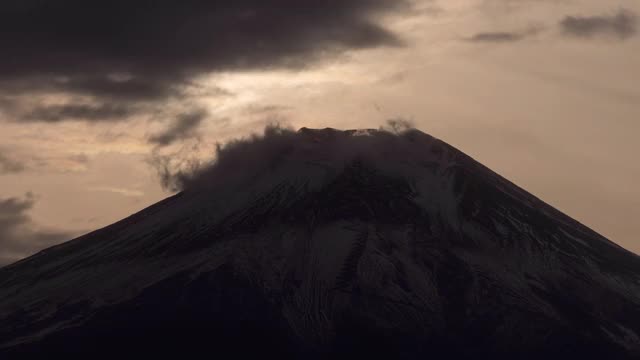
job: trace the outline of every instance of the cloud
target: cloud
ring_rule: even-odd
[[[199,109],[194,111],[182,114],[175,121],[170,127],[161,133],[154,135],[149,138],[149,142],[150,142],[159,146],[167,146],[177,141],[193,137],[196,135],[197,129],[206,118],[208,114],[205,110]]]
[[[248,115],[259,116],[271,115],[279,113],[284,112],[290,111],[294,109],[292,106],[288,106],[272,104],[263,105],[251,104],[244,109],[243,113]]]
[[[279,68],[300,69],[349,50],[386,46],[399,46],[403,42],[378,22],[380,14],[408,9],[410,1],[351,0],[300,1],[296,0],[215,0],[155,1],[98,0],[90,2],[79,0],[46,0],[36,1],[10,0],[0,5],[0,48],[4,49],[0,62],[0,92],[12,95],[12,101],[18,102],[35,94],[86,98],[92,101],[93,107],[71,103],[62,108],[37,109],[35,116],[26,116],[26,120],[61,121],[68,118],[100,121],[130,116],[128,104],[162,104],[168,99],[181,99],[197,86],[197,79],[202,75],[214,72]],[[42,116],[49,109],[54,115]],[[20,111],[14,115],[20,121]],[[122,104],[115,109],[113,103]]]
[[[476,34],[468,39],[469,41],[474,42],[513,42],[518,41],[523,39],[523,35],[519,33],[501,32],[485,32]]]
[[[8,264],[30,255],[38,251],[72,238],[73,234],[66,232],[39,228],[32,220],[28,213],[32,209],[35,204],[36,200],[33,194],[27,193],[24,198],[0,198],[0,266]]]
[[[22,114],[21,119],[25,121],[47,122],[52,123],[73,120],[82,120],[94,122],[105,121],[118,121],[125,120],[130,116],[139,111],[137,108],[124,104],[106,103],[97,105],[91,104],[67,104],[61,105],[39,106],[34,109]]]
[[[637,33],[638,23],[638,18],[634,13],[628,10],[622,9],[615,15],[606,15],[586,17],[574,16],[567,16],[560,22],[560,26],[563,32],[569,36],[584,38],[591,38],[597,36],[607,36],[622,39],[626,39],[631,37]]]
[[[0,153],[0,175],[7,174],[18,173],[24,171],[26,167],[20,162],[16,160],[1,152]]]
[[[175,158],[168,157],[156,158],[155,164],[163,186],[172,191],[187,191],[222,184],[239,184],[258,179],[268,179],[268,174],[274,173],[285,164],[296,164],[325,163],[339,166],[346,165],[354,159],[368,159],[372,161],[389,161],[381,159],[392,154],[402,154],[408,158],[424,156],[424,146],[413,147],[413,140],[420,137],[432,138],[414,129],[411,122],[403,119],[392,119],[384,126],[377,130],[377,136],[367,136],[368,131],[361,131],[359,136],[352,136],[356,131],[343,132],[335,129],[312,130],[305,128],[296,131],[289,127],[273,124],[266,126],[263,133],[237,139],[218,145],[214,157],[209,161],[192,162],[187,164],[181,163],[183,158],[179,156]],[[178,162],[172,163],[176,158]]]
[[[541,29],[537,27],[521,31],[503,32],[481,32],[474,35],[466,39],[467,41],[477,43],[506,43],[517,42],[529,37],[533,36],[539,33]]]
[[[6,175],[27,172],[36,173],[44,171],[54,173],[62,173],[83,171],[87,170],[91,159],[85,153],[75,153],[57,154],[49,152],[38,152],[37,149],[13,148],[11,152],[4,148],[0,147],[0,175]]]

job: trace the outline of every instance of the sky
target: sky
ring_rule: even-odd
[[[262,131],[266,124],[277,122],[293,127],[377,128],[389,119],[408,119],[420,130],[451,144],[538,197],[631,251],[640,253],[640,186],[640,142],[636,138],[640,132],[640,3],[636,0],[328,0],[308,2],[293,0],[215,0],[155,1],[7,0],[0,5],[0,193],[0,264],[13,262],[46,247],[113,223],[172,194],[160,175],[163,169],[184,169],[215,154],[216,143]]]

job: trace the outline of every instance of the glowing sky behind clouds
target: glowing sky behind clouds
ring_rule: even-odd
[[[390,117],[411,118],[416,127],[455,146],[527,190],[628,249],[640,253],[640,224],[635,219],[640,212],[640,171],[638,135],[640,131],[640,37],[638,33],[640,4],[635,0],[617,1],[576,0],[556,1],[502,0],[417,1],[413,7],[389,7],[386,2],[361,0],[345,6],[333,1],[326,2],[346,14],[336,19],[330,9],[316,8],[297,41],[317,41],[319,45],[297,46],[261,39],[255,43],[225,44],[227,52],[265,43],[259,63],[232,67],[238,59],[230,55],[211,66],[209,51],[198,52],[198,58],[155,64],[158,68],[170,67],[171,78],[138,68],[138,61],[127,64],[142,80],[135,84],[124,74],[110,74],[107,83],[88,82],[83,68],[71,73],[68,82],[45,84],[41,72],[47,64],[35,66],[36,82],[26,75],[8,80],[0,74],[0,200],[22,204],[19,222],[15,216],[5,241],[0,239],[0,251],[17,258],[61,238],[51,235],[48,242],[15,246],[15,242],[33,242],[35,234],[76,234],[107,225],[167,196],[149,160],[154,156],[175,153],[177,158],[202,157],[213,153],[215,142],[261,130],[266,122],[277,119],[296,127],[377,127]],[[289,13],[282,31],[302,26]],[[273,9],[260,8],[251,15],[261,20],[262,11],[273,17]],[[236,40],[248,42],[255,33],[251,28]],[[126,100],[106,85],[131,94]],[[0,225],[10,217],[0,211]],[[12,92],[17,83],[23,84],[21,92]],[[185,85],[175,91],[170,81]],[[188,46],[204,46],[200,38]],[[180,70],[196,67],[188,76]],[[247,8],[257,4],[253,1],[244,1]]]

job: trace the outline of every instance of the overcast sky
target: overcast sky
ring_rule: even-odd
[[[630,250],[640,253],[640,186],[640,140],[640,3],[636,0],[459,0],[421,1],[343,0],[309,1],[288,0],[180,1],[151,1],[9,0],[0,5],[0,220],[0,263],[7,263],[84,232],[110,224],[171,194],[163,188],[155,168],[170,154],[171,166],[187,166],[189,160],[212,155],[216,142],[260,131],[267,122],[278,120],[295,127],[376,128],[390,118],[409,118],[419,129],[453,145],[545,201]]]

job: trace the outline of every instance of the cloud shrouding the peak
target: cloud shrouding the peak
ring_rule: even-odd
[[[174,191],[188,190],[211,186],[222,183],[240,183],[261,178],[260,174],[267,174],[290,162],[311,163],[317,160],[339,166],[344,165],[357,158],[369,158],[375,161],[382,155],[399,152],[419,157],[424,148],[419,146],[415,148],[405,139],[421,137],[432,140],[430,136],[414,129],[410,121],[395,119],[389,121],[372,135],[351,136],[356,130],[343,131],[334,129],[314,130],[303,128],[298,131],[277,124],[265,126],[264,133],[236,139],[217,146],[214,158],[208,162],[204,161],[197,163],[180,160],[174,163],[189,165],[181,168],[170,168],[171,158],[156,159],[155,165],[163,186]],[[366,134],[368,130],[364,130],[361,134]]]

